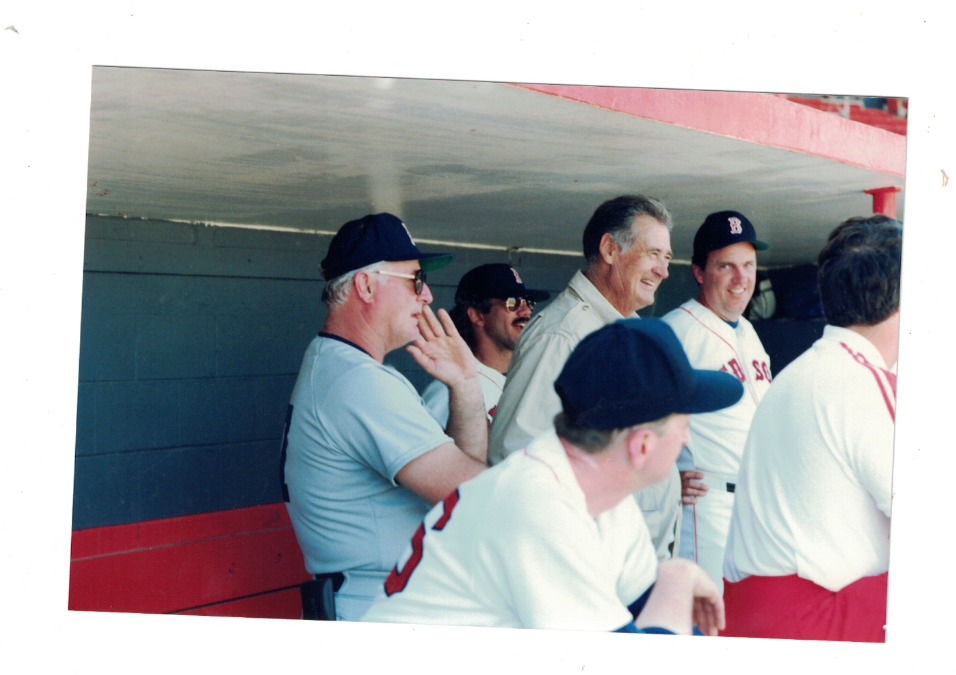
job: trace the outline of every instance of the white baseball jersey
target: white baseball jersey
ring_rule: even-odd
[[[493,465],[501,461],[510,454],[524,448],[535,438],[553,428],[554,417],[561,409],[561,402],[553,386],[567,359],[579,342],[590,333],[623,317],[581,271],[577,271],[566,288],[543,310],[534,316],[522,331],[509,368],[508,376],[489,435],[488,460]],[[681,484],[676,466],[669,477],[638,492],[634,496],[643,513],[660,560],[671,558],[670,545],[679,546],[681,508],[680,501]],[[640,318],[636,313],[627,318]]]
[[[679,464],[681,470],[695,469],[704,473],[709,492],[694,505],[684,505],[679,555],[697,562],[707,571],[718,587],[722,587],[722,571],[725,547],[734,501],[733,487],[737,481],[740,459],[754,413],[771,383],[770,360],[750,322],[741,316],[734,328],[696,300],[689,300],[662,318],[675,330],[693,368],[724,371],[734,374],[744,385],[745,392],[739,403],[719,411],[693,415],[690,424],[690,439]]]
[[[476,361],[486,412],[490,423],[493,419],[497,405],[506,381],[506,376],[487,366],[480,361]],[[445,429],[450,414],[449,407],[449,391],[448,386],[438,380],[433,380],[425,389],[422,394],[422,398],[429,413]]]
[[[429,512],[386,582],[381,595],[365,616],[364,621],[609,631],[620,629],[634,621],[628,606],[640,598],[656,580],[657,560],[644,521],[633,499],[627,498],[595,519],[588,513],[585,498],[558,437],[552,430],[494,467],[467,482]]]
[[[727,580],[735,582],[752,575],[779,576],[794,574],[835,592],[863,577],[881,574],[888,570],[892,461],[895,418],[895,375],[889,371],[879,351],[866,339],[852,330],[826,325],[822,338],[781,372],[755,414],[743,457],[723,573]]]

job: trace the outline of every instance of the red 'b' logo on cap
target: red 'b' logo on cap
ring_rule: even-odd
[[[401,224],[409,238],[410,242],[414,245],[414,241],[410,233],[410,232],[404,222],[401,223]]]
[[[742,227],[740,219],[736,217],[729,217],[730,230],[732,234],[742,234]]]
[[[519,284],[523,284],[523,282],[520,277],[517,271],[513,268],[511,268],[511,270],[516,280]]]

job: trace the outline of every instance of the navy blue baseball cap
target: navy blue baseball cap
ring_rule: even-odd
[[[385,261],[395,261],[418,260],[424,272],[436,270],[450,263],[455,255],[443,253],[422,253],[415,244],[405,224],[397,217],[388,213],[378,213],[345,223],[331,241],[327,255],[321,262],[322,274],[327,281],[374,263]]]
[[[574,426],[602,430],[620,429],[663,418],[673,413],[688,414],[711,412],[733,405],[743,397],[743,386],[737,378],[727,372],[693,369],[683,348],[671,327],[661,319],[646,319],[622,319],[607,325],[585,337],[572,352],[554,386],[561,400],[565,419]]]
[[[465,304],[476,304],[484,300],[490,299],[525,298],[537,302],[550,298],[550,293],[545,290],[530,289],[526,288],[517,271],[509,265],[504,263],[492,263],[478,266],[468,271],[461,279],[456,290],[455,301]]]
[[[769,245],[757,239],[755,229],[749,220],[741,213],[734,211],[723,211],[709,214],[696,233],[693,245],[693,258],[705,260],[709,252],[717,250],[742,242],[751,243],[756,251],[768,250]]]

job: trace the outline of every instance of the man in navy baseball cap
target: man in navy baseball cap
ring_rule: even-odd
[[[332,240],[321,267],[327,281],[321,297],[328,313],[321,331],[307,349],[291,398],[281,456],[283,493],[308,572],[316,577],[303,588],[304,617],[357,621],[367,609],[395,559],[429,507],[486,467],[487,424],[475,358],[444,309],[436,316],[428,306],[433,299],[425,279],[426,272],[448,264],[452,255],[421,253],[401,219],[383,212],[346,222]],[[386,353],[404,346],[425,371],[448,386],[453,393],[448,434],[426,410],[414,386],[394,368],[383,363]],[[318,611],[334,603],[334,613]]]
[[[572,354],[554,385],[561,401],[565,425],[582,429],[615,430],[665,418],[672,414],[686,415],[716,411],[734,404],[741,398],[744,389],[738,379],[726,372],[693,369],[672,328],[661,320],[622,319],[586,336]]]
[[[424,254],[416,246],[405,224],[397,217],[388,213],[378,213],[345,223],[333,238],[327,256],[321,263],[323,274],[327,281],[363,267],[382,261],[397,261],[418,260],[423,273],[439,269],[450,263],[454,254],[436,253]]]
[[[698,230],[694,238],[692,263],[701,268],[705,267],[708,253],[743,242],[750,243],[755,250],[760,251],[769,249],[769,245],[757,239],[755,229],[747,217],[736,211],[728,210],[709,214]]]
[[[686,301],[662,317],[673,329],[695,368],[722,369],[746,383],[749,394],[734,405],[715,412],[695,415],[690,422],[690,438],[677,463],[680,473],[683,510],[677,555],[693,560],[706,569],[720,589],[726,541],[734,506],[741,457],[753,416],[772,379],[770,359],[757,333],[744,314],[757,286],[757,252],[769,249],[768,245],[758,239],[754,226],[744,214],[730,209],[708,214],[695,235],[692,262],[692,272],[699,286],[697,297]]]
[[[500,347],[502,358],[493,359],[499,372],[507,372],[507,366],[522,330],[529,320],[536,303],[550,297],[549,291],[526,288],[517,271],[506,263],[492,263],[479,266],[467,272],[459,282],[455,296],[455,305],[450,314],[463,337],[475,353],[488,351],[480,348],[479,341],[483,341],[474,327],[487,328],[488,337]]]
[[[523,329],[529,321],[536,302],[549,298],[551,294],[546,290],[527,289],[516,269],[505,263],[489,263],[469,270],[459,282],[455,297],[455,305],[449,313],[459,332],[476,357],[488,419],[492,421],[503,389],[513,353]],[[431,414],[443,425],[447,424],[448,416],[449,392],[447,386],[437,380],[428,385],[422,394],[425,404]]]
[[[604,631],[716,635],[725,625],[723,600],[715,584],[696,563],[676,557],[659,563],[645,521],[632,494],[670,476],[681,446],[687,439],[689,414],[715,410],[735,403],[743,394],[743,385],[729,373],[693,369],[671,328],[658,319],[622,319],[598,329],[578,342],[554,385],[563,407],[551,429],[486,472],[462,485],[429,513],[382,586],[379,598],[362,620],[368,621]]]

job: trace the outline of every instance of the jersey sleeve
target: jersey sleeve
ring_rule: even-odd
[[[384,476],[394,485],[397,472],[413,459],[439,446],[453,441],[429,413],[412,385],[398,373],[376,364],[350,370],[348,380],[325,394],[327,405],[319,406],[324,415],[327,429],[339,436],[337,446],[357,460]]]
[[[555,415],[561,410],[560,400],[554,389],[554,384],[573,348],[569,338],[561,334],[549,334],[542,337],[529,346],[512,365],[495,414],[489,438],[489,459],[492,464],[498,463],[510,454],[523,448],[535,438],[552,428]]]
[[[449,392],[448,386],[436,379],[431,382],[424,390],[422,396],[425,406],[430,415],[436,420],[443,429],[447,427],[448,420],[450,415]]]

